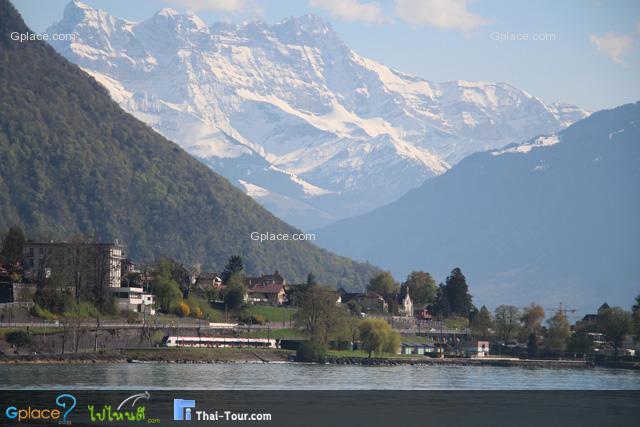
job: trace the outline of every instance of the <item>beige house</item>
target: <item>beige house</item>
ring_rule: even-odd
[[[251,287],[247,290],[248,297],[247,300],[251,303],[270,303],[274,305],[282,305],[286,300],[285,288],[283,284],[258,284]]]
[[[117,307],[123,310],[128,310],[153,315],[155,314],[154,303],[154,295],[149,293],[144,292],[143,288],[139,287],[120,287],[111,289],[116,299]]]

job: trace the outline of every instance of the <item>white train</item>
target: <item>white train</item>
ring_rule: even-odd
[[[163,346],[170,347],[205,347],[222,348],[226,347],[239,348],[278,348],[276,339],[257,338],[223,337],[208,337],[186,336],[165,336],[163,340]]]

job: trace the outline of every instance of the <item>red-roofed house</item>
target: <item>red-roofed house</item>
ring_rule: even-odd
[[[274,274],[268,275],[264,275],[257,277],[247,277],[245,280],[248,291],[248,302],[268,302],[275,305],[280,305],[284,304],[286,297],[285,288],[286,282],[277,270]]]

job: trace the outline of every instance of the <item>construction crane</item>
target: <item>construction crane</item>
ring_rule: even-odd
[[[565,307],[562,302],[560,302],[558,307],[556,308],[551,308],[545,307],[545,310],[554,311],[554,312],[564,314],[562,315],[567,316],[568,313],[575,314],[577,311],[577,309],[569,308]]]

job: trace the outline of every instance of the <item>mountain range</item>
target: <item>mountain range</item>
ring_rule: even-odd
[[[587,112],[568,104],[548,104],[508,83],[460,81],[437,83],[404,73],[353,52],[327,23],[312,14],[288,19],[272,25],[256,20],[237,25],[218,22],[208,26],[196,15],[164,8],[144,22],[131,22],[72,0],[65,9],[62,19],[48,29],[49,33],[75,33],[75,40],[51,41],[58,52],[80,66],[104,86],[120,106],[224,176],[279,217],[306,230],[362,213],[391,202],[428,179],[443,173],[467,155],[557,131],[586,116]]]
[[[470,155],[441,176],[431,179],[393,203],[358,217],[341,221],[317,231],[318,243],[343,255],[376,263],[401,277],[416,269],[429,271],[442,278],[454,267],[461,267],[468,279],[476,301],[493,306],[504,303],[522,305],[535,301],[551,308],[562,302],[582,311],[593,310],[604,302],[627,307],[640,291],[640,286],[633,272],[640,260],[640,102],[595,113],[558,133],[535,138],[523,144],[513,144],[501,149]]]
[[[296,235],[299,231],[281,221],[222,177],[134,117],[122,110],[101,85],[78,67],[57,54],[51,46],[41,41],[18,42],[11,39],[11,33],[26,34],[30,32],[9,0],[0,0],[0,184],[0,230],[18,224],[33,239],[68,239],[79,234],[101,240],[117,240],[126,245],[128,255],[138,262],[150,261],[160,256],[170,256],[190,265],[200,264],[203,270],[221,271],[230,255],[241,254],[247,274],[265,274],[277,270],[291,283],[301,282],[311,270],[323,284],[361,289],[378,269],[336,256],[305,241],[268,241],[260,243],[249,238],[252,232]]]

